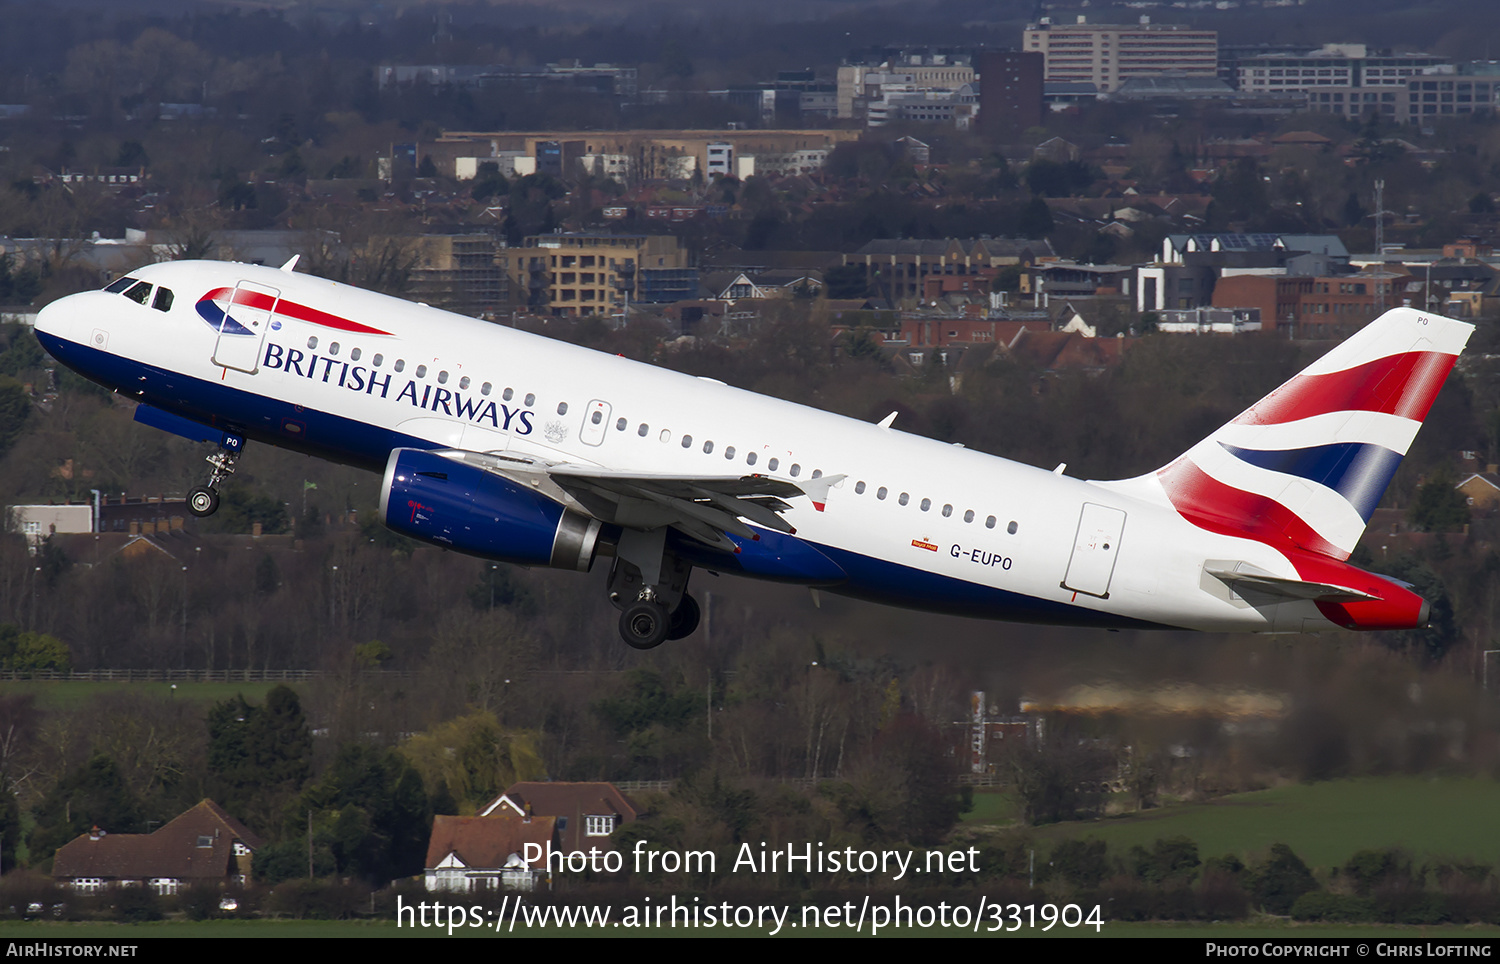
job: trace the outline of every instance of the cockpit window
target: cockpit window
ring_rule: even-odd
[[[116,280],[109,285],[103,290],[110,293],[120,293],[135,283],[137,279],[127,276]]]
[[[170,310],[172,306],[174,296],[171,290],[164,287],[158,287],[152,305],[155,310],[166,312]]]
[[[153,286],[148,282],[141,281],[128,290],[124,292],[124,296],[142,305],[147,304]]]

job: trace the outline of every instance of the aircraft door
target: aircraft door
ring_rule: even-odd
[[[279,290],[248,281],[239,281],[224,304],[217,297],[213,303],[222,313],[218,326],[218,336],[212,356],[214,364],[252,374],[257,371],[263,343],[279,300]]]
[[[611,411],[611,407],[608,402],[596,399],[591,401],[585,412],[582,426],[579,432],[579,438],[585,445],[600,446],[608,433]]]
[[[1126,516],[1123,510],[1091,503],[1084,503],[1075,538],[1075,543],[1062,585],[1066,589],[1107,599]]]

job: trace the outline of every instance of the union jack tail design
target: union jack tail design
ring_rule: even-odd
[[[1474,328],[1469,324],[1405,307],[1386,313],[1155,474],[1172,504],[1184,518],[1204,529],[1343,560],[1349,556]]]

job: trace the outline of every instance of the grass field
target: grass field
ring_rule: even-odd
[[[1233,853],[1245,859],[1279,842],[1288,844],[1311,868],[1341,866],[1355,852],[1364,848],[1403,847],[1419,861],[1439,857],[1463,857],[1500,866],[1500,783],[1490,779],[1394,777],[1322,782],[1233,795],[1202,804],[1179,805],[1123,816],[1037,828],[1039,842],[1091,836],[1105,841],[1116,855],[1137,844],[1148,847],[1158,838],[1182,835],[1195,840],[1202,857]],[[980,815],[994,814],[992,822],[1004,825],[1015,820],[1015,808],[1003,794],[975,794],[976,810],[965,818],[968,825],[985,822]]]
[[[40,709],[51,711],[74,711],[103,695],[125,693],[151,698],[184,700],[190,702],[213,703],[229,699],[239,694],[252,703],[262,704],[267,693],[277,685],[287,685],[298,691],[299,696],[305,696],[303,684],[293,683],[286,684],[259,682],[178,682],[174,693],[171,683],[162,682],[20,681],[0,682],[0,695],[31,694]]]

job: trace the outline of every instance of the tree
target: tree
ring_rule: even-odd
[[[97,753],[82,767],[66,775],[32,811],[35,822],[28,843],[33,863],[49,859],[59,847],[96,826],[110,833],[135,833],[144,830],[139,801],[130,792],[114,760]]]
[[[458,809],[473,813],[508,786],[519,781],[546,779],[546,770],[537,747],[538,734],[504,728],[493,713],[480,711],[447,721],[409,738],[401,745],[400,753],[421,775],[425,785],[457,796]]]
[[[1271,847],[1267,859],[1252,872],[1251,897],[1268,913],[1286,915],[1293,904],[1302,894],[1319,889],[1316,881],[1304,862],[1286,844],[1278,843]]]
[[[1040,239],[1051,233],[1054,227],[1054,220],[1049,208],[1042,196],[1033,196],[1023,210],[1017,225],[1017,231],[1023,238]]]
[[[307,815],[311,811],[315,847],[325,847],[332,854],[337,873],[354,875],[376,884],[421,872],[433,818],[421,776],[398,752],[356,744],[345,744],[322,779],[307,789],[290,810],[283,829],[288,839],[305,831]]]
[[[283,805],[301,790],[309,776],[312,753],[311,736],[296,693],[284,685],[271,690],[263,707],[252,706],[239,696],[215,705],[208,714],[209,748],[208,766],[210,794],[226,809],[257,827],[272,827]]]
[[[1451,474],[1445,469],[1440,469],[1421,485],[1413,502],[1408,511],[1408,520],[1415,530],[1431,532],[1452,532],[1461,530],[1471,521],[1467,499],[1457,487]]]

